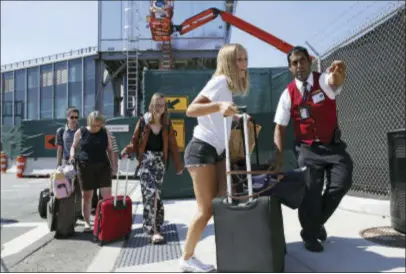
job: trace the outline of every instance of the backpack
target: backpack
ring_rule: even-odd
[[[69,180],[65,177],[62,167],[58,167],[55,172],[51,175],[52,191],[54,195],[57,199],[61,199],[70,197],[72,193],[72,187]]]

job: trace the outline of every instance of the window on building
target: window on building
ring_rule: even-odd
[[[4,126],[13,126],[13,115],[14,93],[14,79],[13,72],[7,72],[2,75],[3,79],[3,89],[4,93],[2,95],[1,93],[2,99],[2,112],[3,120],[2,122]]]
[[[68,73],[67,65],[67,61],[63,62],[55,63],[54,67],[55,71],[55,83],[54,110],[55,118],[60,119],[62,119],[66,117],[66,110],[68,105],[67,88],[67,71]]]
[[[84,98],[84,116],[88,116],[91,112],[95,110],[96,93],[95,70],[95,61],[93,58],[89,57],[85,59],[85,80],[84,85],[85,83]]]
[[[53,117],[53,73],[52,69],[53,69],[52,65],[45,65],[40,67],[41,73],[41,78],[40,101],[40,119],[52,119]]]
[[[58,68],[60,69],[56,70],[56,84],[58,85],[62,84],[66,84],[68,79],[68,71],[66,67],[62,68]]]
[[[69,61],[69,69],[68,67],[69,72],[68,73],[69,83],[76,82],[81,82],[82,80],[82,58],[78,58],[80,59],[74,59]]]
[[[5,93],[9,92],[13,92],[14,90],[14,79],[12,78],[8,79],[5,79],[4,82],[5,87],[4,90]]]
[[[40,93],[39,88],[39,82],[40,74],[39,67],[28,68],[28,81],[27,102],[27,119],[31,120],[35,120],[39,119],[39,97]]]
[[[11,98],[6,98],[6,95],[3,99],[3,101],[4,99],[2,108],[3,124],[5,126],[13,126],[13,103]],[[8,93],[4,95],[11,94],[12,93]]]
[[[25,105],[26,83],[26,69],[22,70],[15,71],[15,110],[14,117],[15,125],[20,125],[21,121],[21,120],[25,119]]]
[[[38,88],[39,86],[39,79],[38,75],[39,69],[38,67],[30,69],[29,68],[28,79],[28,88]]]
[[[68,102],[70,106],[74,106],[78,108],[80,112],[81,117],[83,115],[82,106],[82,58],[78,59],[74,59],[69,61],[69,84],[68,82],[69,87]]]
[[[53,85],[53,75],[52,71],[47,71],[49,72],[44,72],[42,73],[41,82],[41,87],[48,87]]]
[[[15,91],[14,90],[14,81],[13,74],[12,72],[8,72],[3,75],[4,89],[4,93],[11,92]]]

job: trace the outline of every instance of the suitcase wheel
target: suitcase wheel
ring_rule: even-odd
[[[130,238],[131,232],[129,233],[125,236],[125,240],[128,240]]]
[[[100,241],[99,244],[99,246],[103,246],[105,244],[104,241]]]

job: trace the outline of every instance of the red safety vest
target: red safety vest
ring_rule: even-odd
[[[302,104],[302,96],[294,80],[288,85],[288,91],[291,101],[291,118],[293,121],[294,129],[294,133],[297,141],[311,145],[315,140],[328,145],[333,139],[334,131],[337,126],[337,122],[336,101],[329,98],[320,87],[319,82],[320,74],[313,71],[313,85],[310,93],[307,99],[307,103],[311,117],[305,120],[301,119],[299,108]],[[324,94],[324,100],[315,104],[312,99],[312,96],[320,92]]]

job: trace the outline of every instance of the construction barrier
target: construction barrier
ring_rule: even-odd
[[[1,169],[2,173],[6,173],[7,167],[7,157],[5,153],[1,152]]]
[[[17,169],[16,174],[18,178],[22,178],[23,176],[24,171],[25,167],[26,157],[22,156],[17,156],[17,161],[16,166],[17,164]]]

